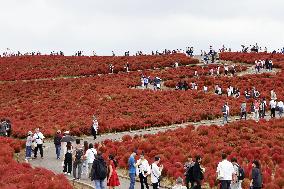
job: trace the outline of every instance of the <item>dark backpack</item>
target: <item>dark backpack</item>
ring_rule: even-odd
[[[245,172],[243,168],[239,166],[238,169],[238,180],[244,180],[245,176]]]
[[[193,181],[193,166],[191,166],[191,167],[187,169],[186,173],[186,177],[190,179],[189,180]]]
[[[108,171],[106,163],[102,160],[101,161],[99,160],[95,160],[96,164],[97,164],[95,169],[94,171],[96,175],[97,178],[101,180],[104,180],[107,176]]]
[[[81,160],[83,155],[83,149],[76,149],[75,158],[76,161]]]

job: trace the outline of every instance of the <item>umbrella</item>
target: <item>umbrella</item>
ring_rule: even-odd
[[[73,137],[69,135],[65,136],[61,139],[61,142],[70,142],[75,141],[75,137]]]

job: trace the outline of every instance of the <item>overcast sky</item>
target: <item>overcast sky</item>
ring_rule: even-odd
[[[2,53],[6,47],[16,51],[40,51],[48,53],[52,50],[62,50],[67,54],[72,54],[77,50],[83,50],[87,55],[94,50],[100,55],[110,55],[112,50],[119,54],[127,50],[133,53],[138,50],[148,52],[152,50],[185,48],[187,46],[194,46],[196,50],[207,49],[211,45],[217,49],[223,44],[236,50],[240,50],[240,44],[248,45],[257,42],[262,46],[267,46],[269,50],[278,49],[284,47],[284,17],[283,10],[284,4],[283,0],[177,0],[78,0],[0,0],[0,15],[1,21],[0,49]]]

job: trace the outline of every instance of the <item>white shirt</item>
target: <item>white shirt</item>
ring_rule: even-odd
[[[276,108],[276,101],[272,100],[270,102],[270,107],[272,108]]]
[[[144,173],[146,170],[148,174],[152,171],[151,170],[148,162],[145,158],[142,162],[140,158],[137,162],[138,166],[138,169],[136,169],[137,171],[137,175],[139,175],[139,173]],[[141,165],[139,165],[140,163],[141,161]]]
[[[159,168],[156,163],[154,163],[152,164],[151,177],[151,182],[154,183],[158,183],[158,178],[160,177],[161,173],[160,169]]]
[[[93,163],[93,162],[95,158],[95,156],[97,153],[96,149],[92,148],[90,150],[89,148],[86,152],[86,157],[87,163]]]
[[[229,114],[230,109],[228,105],[226,105],[226,110],[228,116]]]
[[[34,134],[33,138],[37,144],[43,144],[43,139],[45,138],[41,132],[36,133]]]
[[[95,131],[98,131],[98,121],[97,120],[93,120],[93,127]]]
[[[235,171],[232,163],[227,160],[222,160],[224,161],[219,162],[217,169],[217,171],[216,171],[218,175],[222,175],[221,176],[220,180],[232,180],[232,176]]]
[[[179,185],[175,185],[172,189],[186,189],[186,186]]]
[[[26,142],[26,146],[31,146],[32,145],[32,141],[34,139],[30,136],[28,136]]]
[[[284,108],[284,105],[282,101],[279,101],[277,105],[279,108]]]

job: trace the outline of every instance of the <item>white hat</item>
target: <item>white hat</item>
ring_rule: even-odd
[[[69,134],[71,132],[69,131],[65,131],[64,134]]]

